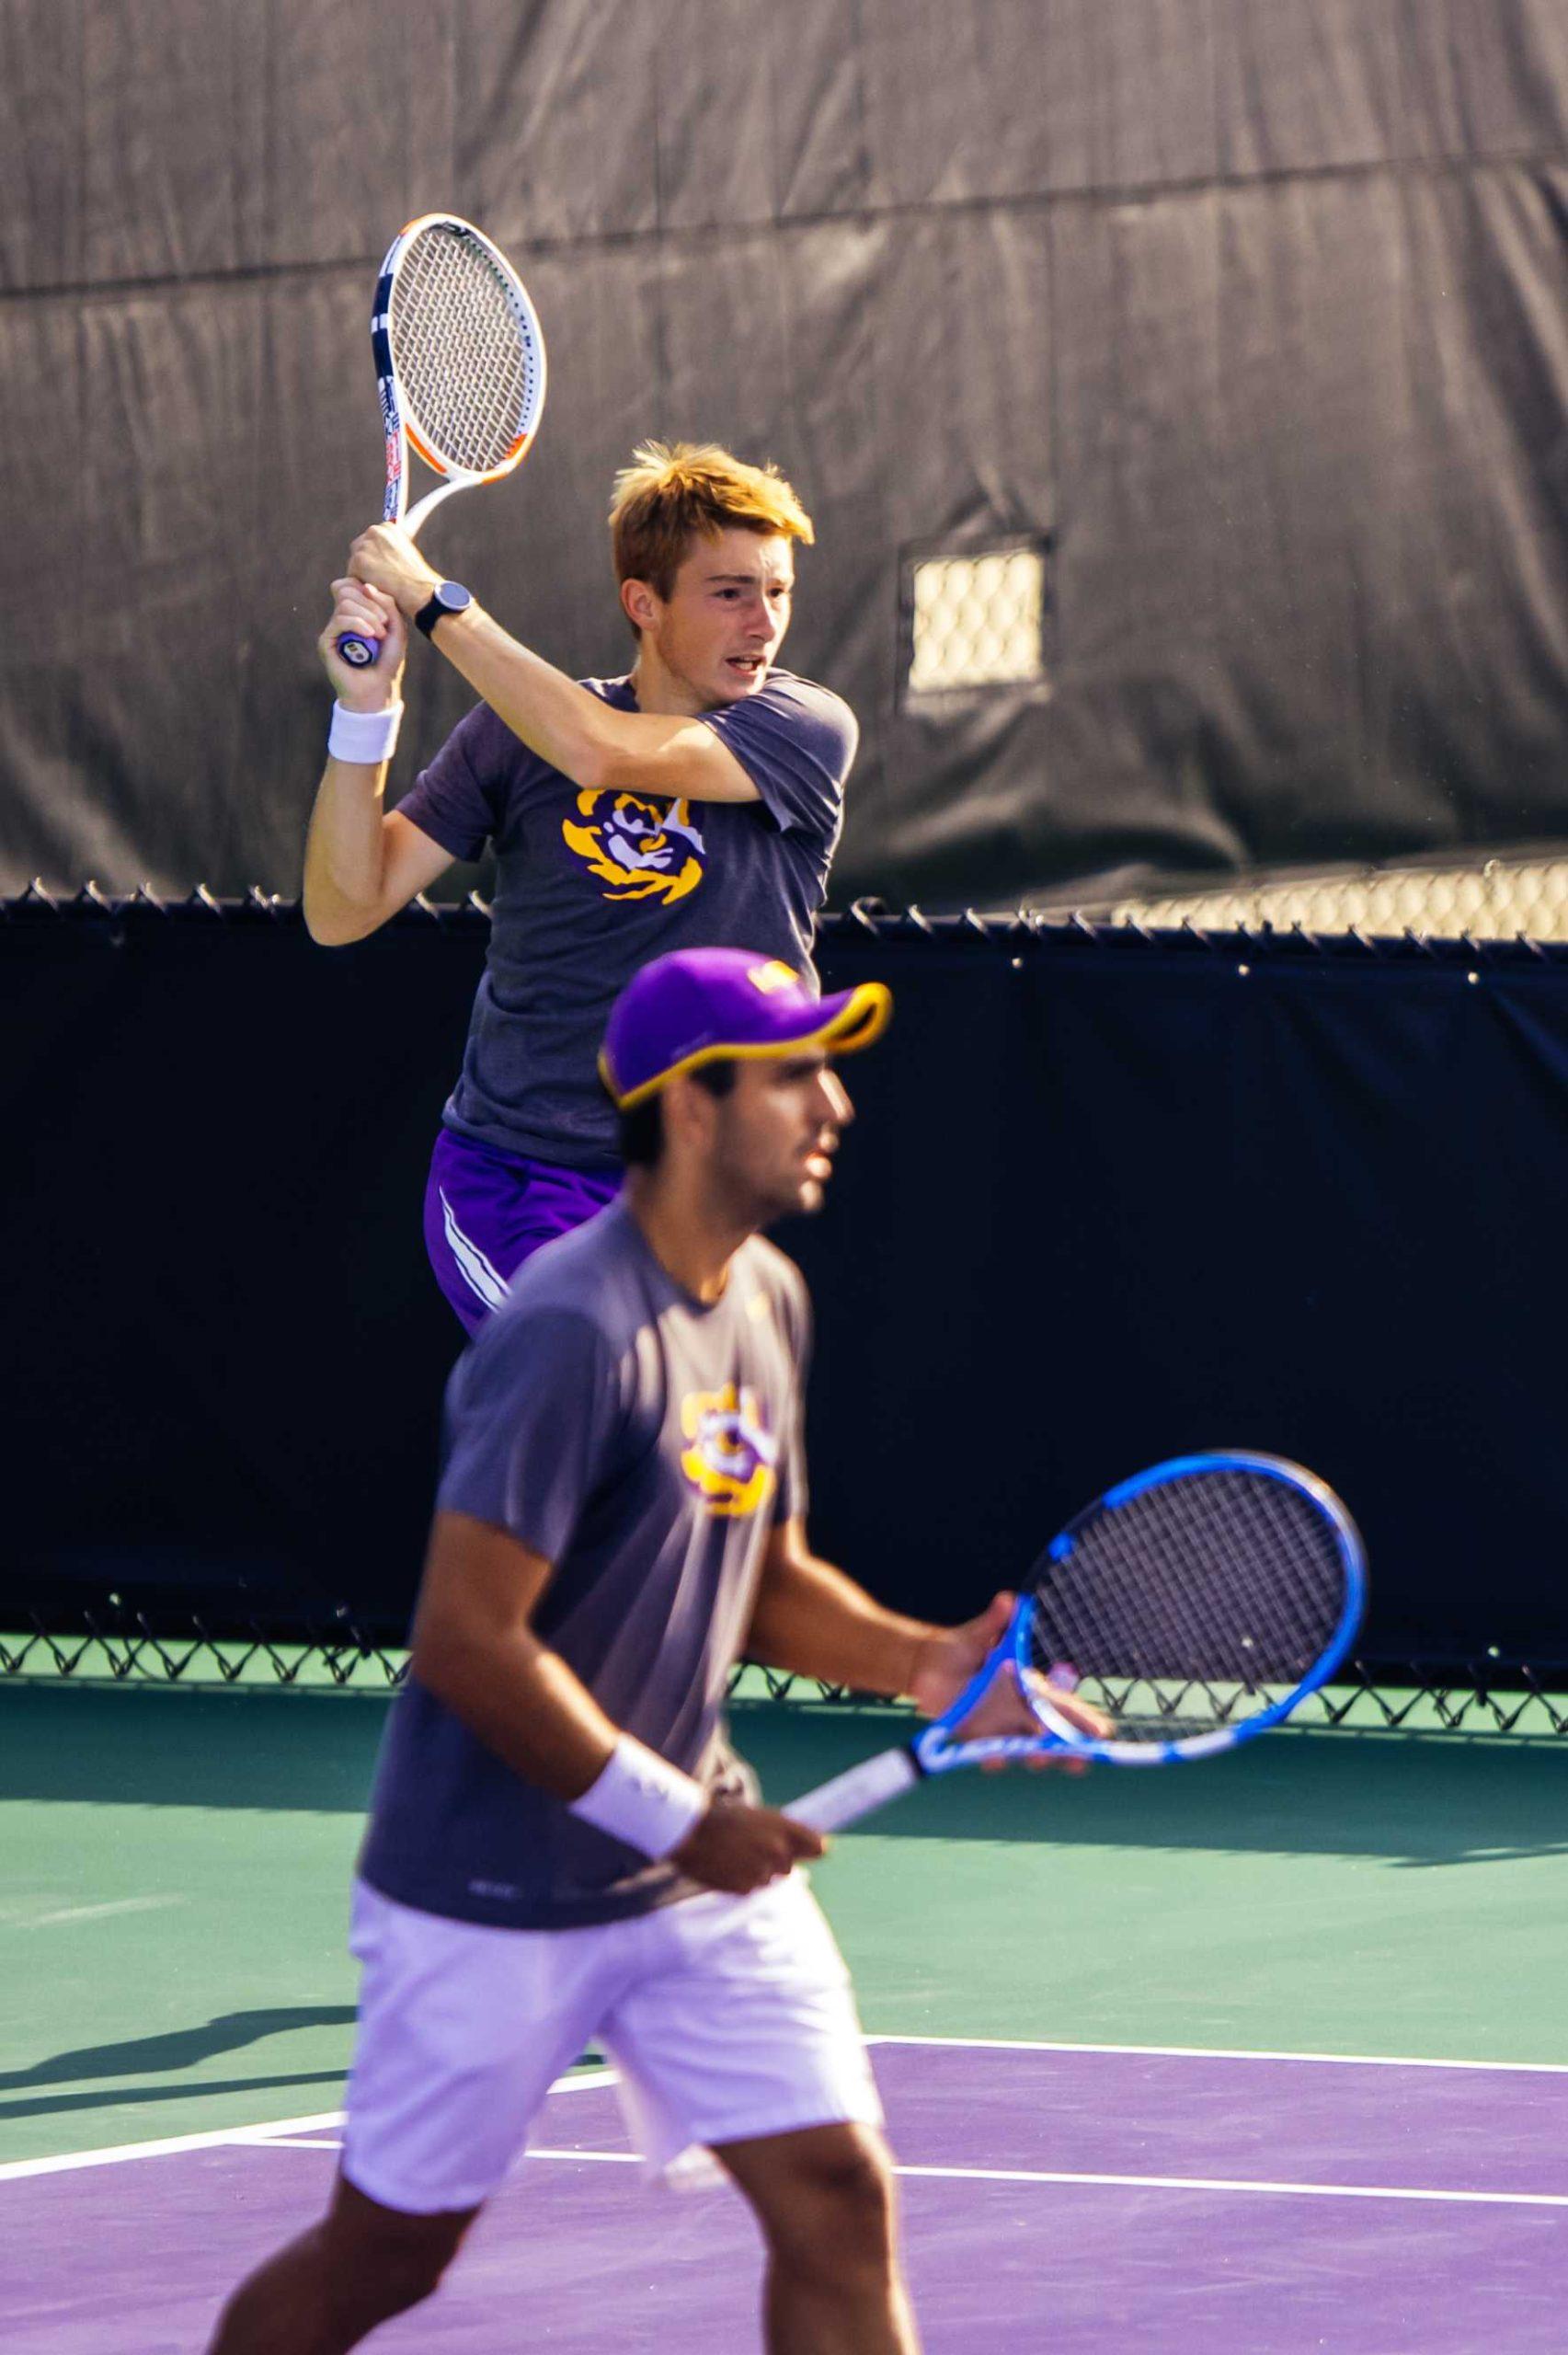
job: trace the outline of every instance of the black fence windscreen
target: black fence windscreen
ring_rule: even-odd
[[[1568,20],[1559,0],[1116,1],[940,0],[729,0],[718,13],[681,0],[472,0],[444,7],[184,0],[150,11],[84,0],[12,0],[0,49],[0,492],[14,592],[0,646],[0,886],[296,890],[303,819],[319,769],[327,697],[312,650],[349,535],[379,511],[381,452],[365,324],[376,260],[401,222],[434,207],[476,218],[522,265],[550,339],[552,399],[525,474],[433,518],[428,549],[531,644],[578,675],[624,666],[601,522],[612,474],[642,435],[715,437],[784,465],[817,517],[788,657],[849,696],[865,732],[839,871],[840,892],[1000,906],[1067,878],[1335,860],[1558,838],[1568,829],[1568,568],[1562,529],[1568,404]],[[911,565],[1022,544],[1043,557],[1035,674],[910,689]],[[406,785],[464,706],[455,675],[418,647],[398,779]]]
[[[1568,1662],[1560,1179],[1568,1116],[1568,952],[946,926],[830,925],[823,960],[830,983],[884,977],[898,999],[887,1040],[844,1069],[858,1109],[823,1216],[780,1233],[809,1276],[818,1322],[809,1428],[815,1540],[881,1595],[950,1619],[1019,1576],[1057,1525],[1109,1482],[1162,1456],[1214,1445],[1253,1446],[1301,1460],[1341,1490],[1366,1531],[1374,1581],[1367,1654]],[[425,1166],[484,947],[479,914],[408,915],[355,950],[315,950],[291,911],[94,907],[12,906],[0,928],[9,1021],[0,1037],[9,1360],[0,1629],[129,1611],[154,1626],[356,1626],[394,1644],[403,1636],[431,1505],[441,1390],[460,1338],[423,1260],[418,1230]]]

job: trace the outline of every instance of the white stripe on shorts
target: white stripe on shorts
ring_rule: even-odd
[[[442,1207],[445,1236],[458,1268],[473,1291],[486,1307],[493,1310],[500,1305],[508,1295],[508,1284],[483,1252],[458,1226],[452,1206],[444,1191],[440,1189],[440,1198]]]

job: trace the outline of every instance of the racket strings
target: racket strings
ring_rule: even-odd
[[[397,380],[426,445],[450,467],[475,474],[488,473],[509,458],[538,403],[539,362],[516,290],[485,247],[461,231],[437,224],[418,234],[410,244],[393,285],[388,330]]]
[[[1116,1717],[1118,1739],[1168,1742],[1251,1717],[1295,1691],[1317,1663],[1337,1626],[1346,1589],[1337,1530],[1310,1497],[1263,1474],[1227,1469],[1161,1483],[1092,1518],[1063,1559],[1047,1562],[1036,1597],[1031,1650],[1040,1672],[1070,1666],[1091,1697]]]

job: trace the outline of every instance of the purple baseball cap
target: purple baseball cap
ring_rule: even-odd
[[[599,1061],[601,1076],[618,1110],[631,1109],[674,1077],[711,1062],[734,1058],[782,1057],[800,1048],[830,1048],[836,1053],[858,1051],[879,1037],[892,1017],[891,993],[880,982],[864,982],[849,991],[817,999],[799,974],[783,962],[749,950],[711,948],[669,953],[639,971],[615,999]]]

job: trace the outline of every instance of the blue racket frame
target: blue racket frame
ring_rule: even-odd
[[[1349,1513],[1324,1481],[1288,1459],[1251,1451],[1230,1450],[1172,1457],[1116,1485],[1074,1516],[1047,1550],[1047,1558],[1059,1561],[1071,1553],[1086,1525],[1159,1486],[1196,1474],[1238,1471],[1265,1476],[1307,1497],[1334,1533],[1345,1575],[1345,1594],[1335,1629],[1309,1672],[1287,1695],[1230,1726],[1165,1742],[1129,1742],[1087,1735],[1053,1712],[1032,1658],[1033,1599],[1022,1598],[1001,1641],[948,1709],[908,1743],[877,1754],[790,1805],[789,1814],[825,1832],[840,1828],[898,1796],[921,1779],[972,1765],[1064,1753],[1120,1765],[1158,1765],[1217,1755],[1279,1725],[1307,1696],[1328,1682],[1348,1653],[1366,1609],[1367,1572],[1363,1544]],[[958,1740],[955,1731],[977,1707],[1000,1670],[1008,1671],[1039,1726],[1036,1731]]]
[[[1326,1683],[1347,1655],[1364,1614],[1367,1595],[1366,1559],[1360,1534],[1345,1508],[1327,1484],[1299,1465],[1273,1455],[1249,1451],[1225,1451],[1171,1458],[1116,1486],[1071,1520],[1047,1550],[1051,1561],[1064,1560],[1076,1546],[1079,1533],[1093,1520],[1116,1511],[1153,1488],[1195,1475],[1236,1471],[1267,1477],[1308,1499],[1333,1531],[1345,1575],[1345,1596],[1336,1626],[1312,1669],[1287,1695],[1230,1726],[1168,1742],[1128,1743],[1089,1737],[1052,1713],[1035,1679],[1022,1673],[1030,1666],[1031,1606],[1026,1598],[1010,1625],[1013,1658],[1026,1703],[1037,1712],[1053,1743],[1084,1756],[1120,1764],[1150,1765],[1218,1754],[1281,1724],[1308,1695]]]

